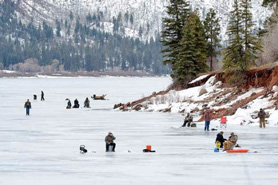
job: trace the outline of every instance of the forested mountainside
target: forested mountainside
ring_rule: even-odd
[[[0,68],[12,69],[12,71],[21,67],[15,64],[24,62],[27,58],[35,58],[38,64],[43,66],[53,64],[53,60],[58,61],[60,70],[75,71],[83,70],[90,71],[138,70],[158,74],[169,73],[169,68],[162,65],[162,56],[160,52],[162,48],[159,37],[162,27],[162,18],[166,16],[165,9],[170,0],[58,0],[0,0],[1,6],[0,17],[1,30],[0,39]],[[201,18],[204,18],[210,7],[214,8],[220,20],[221,28],[221,40],[225,40],[226,26],[233,0],[191,0],[190,5],[191,9],[198,10]],[[261,6],[262,0],[253,0],[253,15],[258,27],[261,27],[265,18],[270,15],[271,11]]]
[[[161,64],[162,57],[160,53],[161,47],[159,35],[148,40],[142,40],[132,37],[126,37],[115,32],[111,33],[95,28],[90,28],[90,21],[99,19],[102,17],[87,16],[86,21],[82,22],[80,17],[72,12],[68,12],[68,19],[56,19],[54,27],[49,21],[35,22],[36,17],[30,17],[29,22],[24,22],[18,14],[21,10],[16,1],[6,0],[0,4],[0,60],[2,64],[1,68],[7,68],[12,70],[16,70],[21,67],[16,64],[24,61],[29,58],[35,58],[38,64],[42,66],[53,64],[53,60],[60,62],[57,68],[61,70],[74,71],[84,70],[89,71],[108,71],[129,70],[150,72],[156,74],[167,73],[169,69]],[[31,62],[28,68],[23,70],[32,71]]]

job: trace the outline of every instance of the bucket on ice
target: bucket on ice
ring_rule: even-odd
[[[151,151],[151,145],[147,145],[146,148],[148,151]]]

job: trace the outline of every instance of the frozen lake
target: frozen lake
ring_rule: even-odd
[[[115,103],[132,101],[150,94],[154,91],[164,90],[172,81],[168,78],[105,77],[101,78],[30,78],[0,79],[0,147],[0,185],[79,185],[83,184],[104,185],[110,184],[117,185],[139,185],[146,184],[150,185],[205,184],[238,184],[255,185],[259,184],[270,185],[278,184],[278,127],[269,127],[262,129],[252,126],[229,125],[224,131],[226,139],[233,130],[239,137],[238,143],[244,148],[250,149],[250,153],[241,154],[213,153],[216,132],[204,133],[203,128],[203,123],[198,123],[197,128],[178,128],[182,123],[183,117],[178,114],[147,112],[120,112],[112,109]],[[83,108],[66,110],[66,98],[73,100],[77,98],[82,108],[85,98],[94,95],[107,94],[108,101],[91,101],[91,109]],[[115,153],[106,153],[104,139],[110,130],[115,134],[117,146]],[[25,116],[24,103],[29,98],[32,103],[31,116]],[[44,90],[46,102],[32,100],[32,95],[37,94],[40,99],[40,90]],[[147,144],[151,144],[156,153],[141,153]],[[79,145],[85,145],[89,153],[79,154]],[[216,127],[218,123],[212,121],[212,127]]]

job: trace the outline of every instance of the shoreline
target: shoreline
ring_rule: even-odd
[[[38,72],[40,73],[23,72],[4,70],[0,70],[0,79],[3,78],[60,78],[58,77],[65,78],[72,78],[101,77],[171,77],[168,75],[156,75],[145,72],[127,71],[121,71],[117,72],[113,71],[109,72],[99,72],[95,71],[91,72],[62,72],[50,73],[46,73]]]

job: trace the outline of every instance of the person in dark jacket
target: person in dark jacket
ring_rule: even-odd
[[[24,107],[26,110],[26,115],[28,115],[29,116],[31,107],[31,103],[28,98],[24,105]]]
[[[74,104],[73,108],[79,108],[79,103],[77,99],[74,100]]]
[[[224,132],[222,131],[221,130],[219,134],[218,132],[215,142],[215,144],[218,140],[220,143],[220,148],[223,148],[223,144],[226,140],[223,136]]]
[[[186,127],[187,124],[187,127],[190,127],[191,122],[192,124],[193,119],[191,115],[189,114],[191,113],[188,113],[184,120],[184,122],[182,126],[182,127]]]
[[[87,97],[84,102],[84,107],[86,108],[90,108],[90,102],[88,98],[89,97]]]
[[[41,101],[42,101],[46,100],[44,98],[44,93],[45,92],[41,91]]]
[[[261,107],[260,110],[258,113],[259,120],[260,126],[261,129],[262,127],[265,128],[265,121],[266,113],[265,112]]]
[[[115,152],[116,143],[114,143],[114,141],[116,138],[116,136],[115,138],[111,132],[109,132],[107,136],[105,138],[106,148],[106,152],[110,151],[109,150],[109,146],[112,146],[112,152]]]
[[[68,99],[66,100],[68,100],[66,109],[71,109],[71,107],[72,105],[70,100]]]

